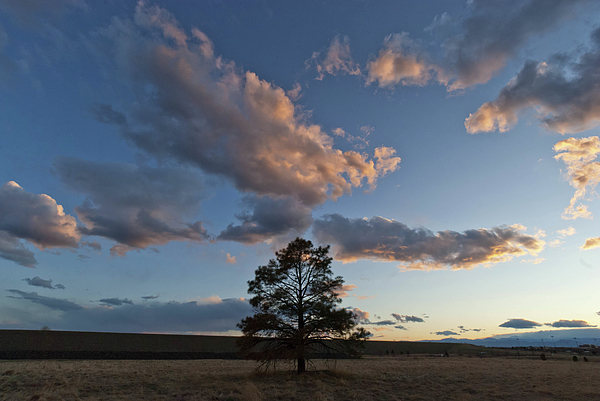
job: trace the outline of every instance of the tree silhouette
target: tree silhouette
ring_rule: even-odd
[[[260,266],[255,272],[255,279],[248,282],[249,287],[248,292],[254,295],[250,302],[255,314],[242,320],[238,325],[244,335],[237,341],[241,351],[247,358],[260,361],[262,367],[283,359],[292,359],[296,361],[298,374],[305,372],[307,358],[317,353],[325,353],[329,355],[354,355],[370,334],[362,328],[356,328],[357,324],[353,313],[337,306],[342,301],[337,292],[344,282],[341,276],[334,277],[330,266],[333,259],[328,256],[329,246],[315,248],[311,242],[297,237],[285,248],[275,253],[276,258],[270,260],[267,266]]]

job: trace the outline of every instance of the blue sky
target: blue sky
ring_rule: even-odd
[[[0,291],[0,328],[41,328],[118,331],[235,334],[235,324],[251,311],[246,301],[247,280],[281,248],[298,235],[331,247],[335,273],[345,277],[343,306],[354,310],[377,338],[419,340],[444,337],[473,338],[536,330],[597,327],[600,300],[588,286],[600,279],[600,231],[594,217],[600,212],[596,187],[600,179],[598,124],[600,120],[600,8],[596,2],[583,0],[471,1],[193,2],[95,2],[80,0],[0,0]]]

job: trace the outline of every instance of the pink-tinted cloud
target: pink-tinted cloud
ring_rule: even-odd
[[[408,33],[404,32],[403,33],[390,35],[385,38],[383,48],[375,59],[367,63],[368,74],[366,83],[370,84],[376,81],[380,87],[392,87],[396,85],[411,86],[415,85],[420,86],[424,86],[432,80],[436,80],[442,83],[446,83],[442,69],[433,64],[429,63],[414,41],[409,38]]]
[[[353,61],[350,50],[349,39],[347,36],[342,37],[336,35],[325,52],[314,52],[310,59],[305,62],[306,69],[315,69],[319,75],[316,79],[321,81],[326,74],[334,75],[361,75],[361,71],[359,65]]]
[[[78,247],[80,236],[75,218],[65,213],[63,207],[48,195],[28,193],[14,181],[10,181],[0,186],[0,232],[4,232],[13,237],[23,239],[31,243],[41,250],[48,248],[61,248]]]
[[[361,259],[401,262],[404,269],[414,269],[423,270],[448,268],[455,269],[470,269],[480,265],[488,265],[508,261],[515,257],[527,254],[536,255],[543,250],[545,242],[537,237],[523,233],[525,227],[518,225],[495,227],[491,229],[472,229],[462,233],[451,231],[441,231],[436,234],[424,228],[412,229],[400,222],[380,217],[357,219],[349,219],[337,214],[331,214],[316,220],[313,226],[313,232],[319,242],[333,244],[336,260],[351,262]]]

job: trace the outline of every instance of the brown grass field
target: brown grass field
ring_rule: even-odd
[[[600,400],[600,358],[589,357],[590,362],[573,362],[569,355],[549,357],[546,361],[531,357],[521,359],[500,357],[492,358],[442,357],[368,357],[352,360],[316,361],[312,371],[300,376],[289,371],[289,367],[280,366],[276,371],[257,373],[255,362],[239,360],[140,361],[72,360],[67,361],[53,360],[0,361],[0,400],[253,400],[595,400]]]

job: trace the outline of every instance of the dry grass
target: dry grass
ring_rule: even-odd
[[[234,360],[154,361],[0,361],[0,400],[237,400],[259,401],[264,400],[480,400],[562,400],[600,399],[600,359],[590,358],[589,364],[582,361],[576,363],[565,357],[549,357],[545,362],[540,359],[470,358],[411,358],[371,358],[337,361],[335,365],[318,362],[316,368],[321,369],[299,376],[286,370],[256,374],[254,362]]]

